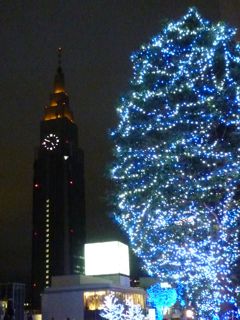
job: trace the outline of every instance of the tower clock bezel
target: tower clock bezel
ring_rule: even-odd
[[[57,134],[53,133],[50,133],[48,134],[44,137],[41,145],[48,151],[52,151],[56,150],[59,145],[60,141],[60,139]]]

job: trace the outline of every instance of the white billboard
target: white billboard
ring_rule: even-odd
[[[130,273],[129,268],[129,251],[128,246],[118,241],[111,241],[109,242],[105,242],[85,244],[85,275],[104,275],[117,274],[121,274],[129,276]]]

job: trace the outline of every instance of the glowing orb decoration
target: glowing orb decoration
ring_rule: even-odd
[[[194,317],[194,313],[191,309],[187,309],[189,310],[186,310],[186,318],[189,319],[193,319]]]

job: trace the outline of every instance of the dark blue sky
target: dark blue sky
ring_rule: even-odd
[[[88,241],[118,238],[118,228],[112,224],[107,217],[108,207],[104,199],[107,185],[105,178],[107,166],[111,158],[111,145],[106,132],[116,123],[115,108],[119,96],[127,90],[131,73],[130,54],[153,36],[160,32],[163,19],[176,19],[185,13],[189,6],[196,5],[204,17],[213,20],[223,20],[238,28],[240,17],[240,0],[234,0],[114,0],[22,1],[0,1],[0,100],[0,148],[1,152],[0,167],[0,281],[25,281],[30,277],[32,181],[34,150],[39,144],[39,125],[43,112],[43,108],[48,101],[57,64],[56,48],[62,46],[64,51],[62,63],[66,81],[66,87],[70,97],[70,102],[79,130],[79,142],[85,153],[86,202],[87,210],[87,231]]]

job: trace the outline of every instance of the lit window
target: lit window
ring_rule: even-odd
[[[46,258],[49,258],[49,254],[46,254]],[[47,250],[46,249],[46,251],[47,251]]]
[[[46,249],[46,253],[50,252],[49,251],[49,249]]]
[[[46,244],[47,249],[49,246],[49,244]]]

